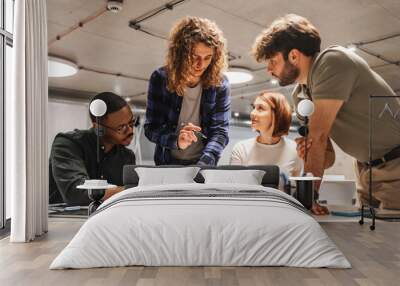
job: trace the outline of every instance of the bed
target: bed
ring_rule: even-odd
[[[191,183],[167,183],[171,176],[166,176],[164,183],[157,183],[150,185],[138,185],[139,179],[138,173],[144,166],[124,166],[124,182],[126,190],[105,201],[98,209],[84,224],[72,240],[50,265],[50,269],[112,267],[137,265],[152,266],[273,266],[351,268],[350,263],[304,207],[292,197],[276,189],[279,181],[279,169],[275,166],[219,166],[216,170],[237,170],[241,172],[231,178],[232,182],[204,182],[205,171],[215,169],[211,167],[202,167]],[[260,185],[234,182],[247,170],[263,171]],[[157,181],[154,175],[150,179]]]

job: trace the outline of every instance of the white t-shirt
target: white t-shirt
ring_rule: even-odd
[[[249,139],[238,142],[234,147],[231,155],[230,164],[235,165],[278,165],[281,172],[286,174],[288,176],[297,176],[300,174],[303,164],[301,159],[297,156],[296,143],[292,140],[285,137],[281,137],[281,140],[277,143],[273,145],[269,145],[260,143],[254,138]]]
[[[201,83],[194,87],[187,87],[182,101],[182,105],[179,117],[178,124],[178,133],[183,126],[184,125],[187,125],[189,122],[197,126],[200,126],[200,111],[202,88]],[[198,140],[197,142],[193,142],[189,147],[184,150],[171,150],[171,154],[174,158],[182,160],[192,160],[200,158],[202,151],[204,147],[202,140]]]

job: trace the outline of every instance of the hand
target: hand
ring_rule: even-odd
[[[102,199],[104,201],[106,200],[115,194],[116,194],[124,190],[124,187],[118,186],[114,188],[112,188],[106,189],[105,193]]]
[[[329,214],[329,211],[327,207],[321,205],[316,202],[314,202],[312,208],[311,207],[311,212],[316,215],[325,215]]]
[[[179,149],[183,149],[183,150],[189,147],[192,143],[193,142],[197,142],[198,138],[197,137],[194,133],[193,131],[201,131],[201,127],[191,124],[193,123],[189,123],[186,125],[180,130],[177,143]]]
[[[305,152],[305,137],[299,137],[294,139],[297,144],[296,151],[297,149],[297,154],[300,158],[304,160]],[[307,151],[308,153],[312,145],[312,139],[310,138],[308,138],[307,143]]]

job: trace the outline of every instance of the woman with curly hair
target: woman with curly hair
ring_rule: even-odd
[[[169,164],[188,165],[192,164],[209,165],[216,165],[224,148],[228,142],[228,132],[230,113],[230,89],[229,84],[223,73],[227,65],[226,46],[222,33],[215,23],[207,19],[195,17],[186,17],[178,22],[173,28],[170,34],[166,65],[154,71],[150,79],[146,115],[146,120],[144,125],[145,135],[150,141],[156,144],[154,158],[156,165]]]

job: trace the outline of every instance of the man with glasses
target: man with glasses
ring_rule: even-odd
[[[123,190],[122,183],[122,176],[123,166],[127,164],[135,164],[135,156],[132,150],[126,148],[131,142],[133,138],[135,125],[136,121],[130,107],[124,99],[114,93],[108,92],[104,92],[95,96],[91,101],[98,99],[103,100],[107,107],[107,112],[99,119],[99,126],[97,126],[95,117],[91,114],[90,115],[93,127],[87,130],[75,130],[70,132],[57,134],[54,140],[51,151],[49,163],[49,200],[50,204],[61,203],[65,203],[69,206],[74,206],[78,205],[83,206],[88,205],[90,201],[86,190],[76,189],[77,186],[83,184],[86,179],[102,179],[107,180],[109,184],[118,185],[114,188],[106,189],[104,193],[103,200]],[[97,163],[97,139],[96,130],[99,130],[100,142],[100,154],[99,163]]]

